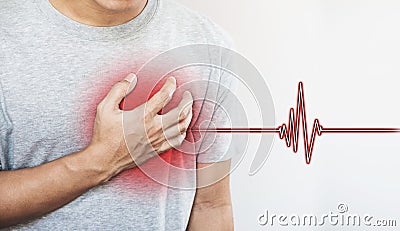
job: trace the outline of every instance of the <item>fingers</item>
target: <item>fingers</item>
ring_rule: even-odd
[[[130,84],[130,85],[126,93],[126,95],[129,95],[133,90],[136,87],[137,83],[137,76],[133,73],[129,75],[123,80],[129,82]]]
[[[177,135],[185,133],[187,131],[192,119],[192,111],[190,107],[188,107],[188,112],[182,113],[180,114],[183,115],[183,120],[181,120],[168,128],[164,128],[164,134],[167,139],[177,136]]]
[[[176,89],[176,79],[172,77],[170,77],[163,86],[160,90],[160,91],[155,94],[147,103],[146,110],[153,116],[154,116],[172,99],[172,95],[173,95]]]
[[[157,139],[151,141],[154,146],[156,146],[169,140],[173,139],[178,136],[186,133],[188,129],[192,119],[192,114],[191,109],[189,113],[185,118],[185,119],[176,124],[175,124],[167,129],[163,128],[162,133],[161,135],[157,137]]]
[[[137,82],[137,78],[135,74],[131,73],[123,80],[116,83],[109,92],[108,94],[103,101],[104,101],[105,107],[109,107],[113,109],[118,109],[120,103],[124,97],[132,91],[135,87]]]
[[[190,118],[191,116],[193,104],[193,98],[190,92],[186,91],[183,95],[181,101],[178,106],[169,112],[163,115],[162,119],[163,127],[164,129],[168,129],[173,126],[174,126],[180,122],[185,120],[190,114]]]
[[[163,152],[167,151],[172,148],[178,148],[183,142],[186,136],[186,132],[185,134],[178,135],[178,136],[172,139],[168,140],[163,143],[158,151],[159,153],[163,153]]]
[[[161,145],[166,140],[173,138],[186,132],[191,122],[192,118],[192,111],[193,99],[190,93],[186,91],[183,95],[181,101],[177,107],[171,111],[166,114],[162,115],[157,115],[155,122],[157,124],[147,131],[148,136],[153,138],[149,141],[155,146]]]

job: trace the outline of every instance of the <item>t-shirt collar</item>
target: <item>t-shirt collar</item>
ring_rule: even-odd
[[[138,31],[148,24],[155,14],[159,5],[159,0],[148,0],[147,4],[143,10],[138,16],[131,20],[123,24],[115,26],[105,27],[99,27],[86,25],[78,22],[64,15],[54,8],[51,3],[47,0],[36,0],[38,7],[48,20],[56,26],[61,28],[66,32],[70,34],[74,34],[78,36],[83,39],[99,41],[106,41],[115,40],[118,38],[123,38],[134,35],[134,33]]]

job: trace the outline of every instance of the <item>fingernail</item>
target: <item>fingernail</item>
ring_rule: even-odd
[[[137,77],[134,73],[130,73],[124,80],[129,81],[127,82],[132,83]]]
[[[185,95],[183,96],[187,97],[191,97],[191,93],[189,91],[185,91],[184,93]]]
[[[173,78],[172,76],[168,78],[168,81],[172,81],[172,83],[176,84],[176,80],[174,76]]]
[[[174,93],[176,89],[176,79],[173,77],[169,77],[167,81],[171,82],[173,84],[168,86],[169,90],[169,95],[171,98]]]

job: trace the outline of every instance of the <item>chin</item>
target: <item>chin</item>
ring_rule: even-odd
[[[98,5],[105,9],[112,11],[128,11],[134,9],[139,6],[143,3],[147,1],[148,0],[95,0]]]

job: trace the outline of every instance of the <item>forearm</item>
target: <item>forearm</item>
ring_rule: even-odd
[[[63,206],[93,187],[107,180],[125,170],[136,167],[136,163],[143,163],[152,157],[170,149],[174,146],[179,146],[183,141],[192,117],[192,110],[193,98],[189,92],[185,92],[178,107],[163,116],[157,113],[171,100],[176,88],[176,82],[175,78],[169,78],[161,89],[146,103],[130,111],[120,110],[120,104],[128,92],[132,91],[137,81],[135,74],[130,74],[123,80],[115,84],[104,99],[98,104],[91,143],[85,150],[45,164],[37,167],[20,170],[0,172],[0,228],[23,222],[38,217]],[[165,126],[173,131],[166,137],[164,130]],[[151,135],[146,132],[149,130],[153,131]],[[163,125],[162,121],[170,121]]]
[[[191,216],[188,228],[189,231],[206,230],[215,231],[213,230],[220,231],[229,231],[234,230],[233,218],[232,211],[232,207],[230,203],[225,205],[221,205],[217,207],[209,207],[207,206],[203,207],[198,205],[193,207]]]
[[[4,227],[26,221],[26,220],[38,217],[63,206],[82,194],[86,191],[107,179],[108,173],[97,167],[90,158],[95,155],[96,149],[88,149],[42,165],[37,167],[11,171],[0,171],[0,227]]]

